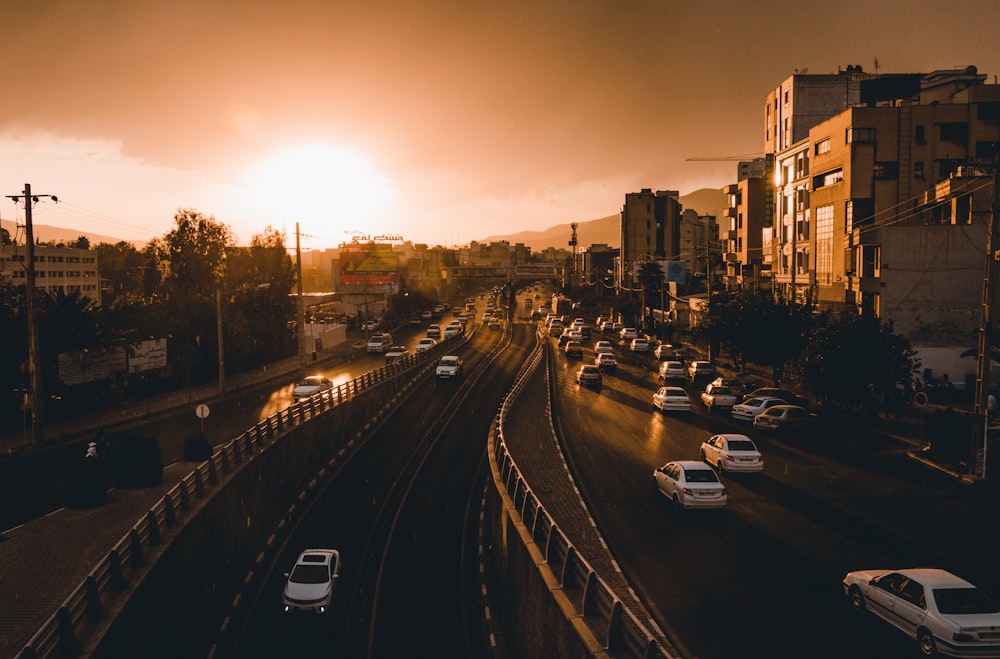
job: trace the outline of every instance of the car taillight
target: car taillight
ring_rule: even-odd
[[[731,455],[726,453],[725,458],[728,461],[734,462],[735,460],[735,458]]]
[[[682,487],[682,492],[687,495],[694,495],[693,490],[687,487]]]

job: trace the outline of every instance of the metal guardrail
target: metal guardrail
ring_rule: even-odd
[[[93,624],[105,616],[114,598],[127,589],[131,576],[146,564],[145,549],[162,545],[164,531],[176,527],[190,511],[193,500],[205,497],[210,490],[218,487],[248,459],[288,431],[355,397],[365,391],[432,359],[442,352],[442,346],[454,345],[450,339],[425,352],[408,354],[327,391],[302,400],[264,419],[232,440],[217,447],[209,459],[199,464],[150,508],[91,571],[16,655],[16,659],[45,659],[78,655],[81,633],[86,625]],[[470,340],[466,334],[455,336],[454,343]]]
[[[503,424],[517,398],[523,390],[532,372],[538,368],[544,356],[544,345],[541,340],[517,377],[514,385],[502,403],[494,428],[493,446],[497,464],[505,490],[513,502],[514,510],[530,534],[560,586],[595,637],[603,642],[606,651],[616,657],[633,657],[639,659],[675,659],[629,609],[622,604],[612,589],[580,554],[533,493],[529,484],[522,476],[503,439]]]

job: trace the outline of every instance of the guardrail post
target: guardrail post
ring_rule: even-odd
[[[69,656],[75,654],[77,650],[77,642],[71,616],[68,610],[65,606],[61,606],[57,611],[57,618],[59,638],[59,646],[61,653],[65,656]]]
[[[565,558],[560,575],[560,584],[563,588],[567,588],[567,577],[571,572],[576,550],[571,544],[567,549]]]
[[[622,638],[622,606],[620,601],[615,600],[612,607],[607,633],[606,647],[610,650],[616,649],[620,644],[619,640]]]
[[[121,562],[121,559],[117,549],[112,549],[109,553],[108,557],[109,565],[109,587],[112,592],[122,592],[127,586],[127,584]]]
[[[208,460],[209,480],[210,484],[217,484],[219,481],[219,477],[217,469],[215,464],[214,455]]]
[[[145,563],[143,555],[143,549],[141,540],[138,531],[134,528],[130,530],[129,534],[131,557],[131,562],[133,567],[137,567],[141,566]]]
[[[581,598],[581,609],[582,613],[585,617],[594,615],[596,608],[597,586],[596,575],[593,571],[589,571],[584,586],[583,594]]]
[[[204,481],[200,469],[196,469],[194,472],[195,488],[195,493],[199,498],[205,496],[205,490]],[[210,469],[211,471],[211,460],[209,460]]]
[[[147,525],[149,533],[149,544],[152,546],[157,546],[161,544],[161,541],[159,529],[155,513],[151,510],[147,512],[146,517]]]
[[[164,513],[165,523],[167,527],[173,527],[176,523],[176,518],[172,499],[168,493],[164,498]]]
[[[221,453],[221,457],[222,473],[228,473],[231,469],[227,450],[224,446]]]
[[[179,481],[180,505],[182,511],[188,511],[190,508],[190,501],[188,489],[188,486],[185,480]]]
[[[284,431],[284,422],[281,414],[279,412],[277,415],[277,428],[279,433]]]
[[[99,590],[96,579],[92,575],[88,575],[85,580],[85,587],[87,607],[87,614],[90,621],[96,621],[102,616],[102,610]]]

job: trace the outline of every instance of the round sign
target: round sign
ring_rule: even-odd
[[[922,407],[926,406],[928,402],[928,398],[926,393],[922,392],[917,392],[914,396],[914,402],[918,407]]]
[[[205,404],[200,404],[196,406],[196,416],[200,419],[204,419],[208,417],[210,413],[209,405]]]

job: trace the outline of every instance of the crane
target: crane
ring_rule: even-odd
[[[722,156],[708,157],[689,157],[685,161],[694,162],[721,161],[751,161],[757,159],[764,158],[766,154],[762,153],[751,153],[747,154]]]

